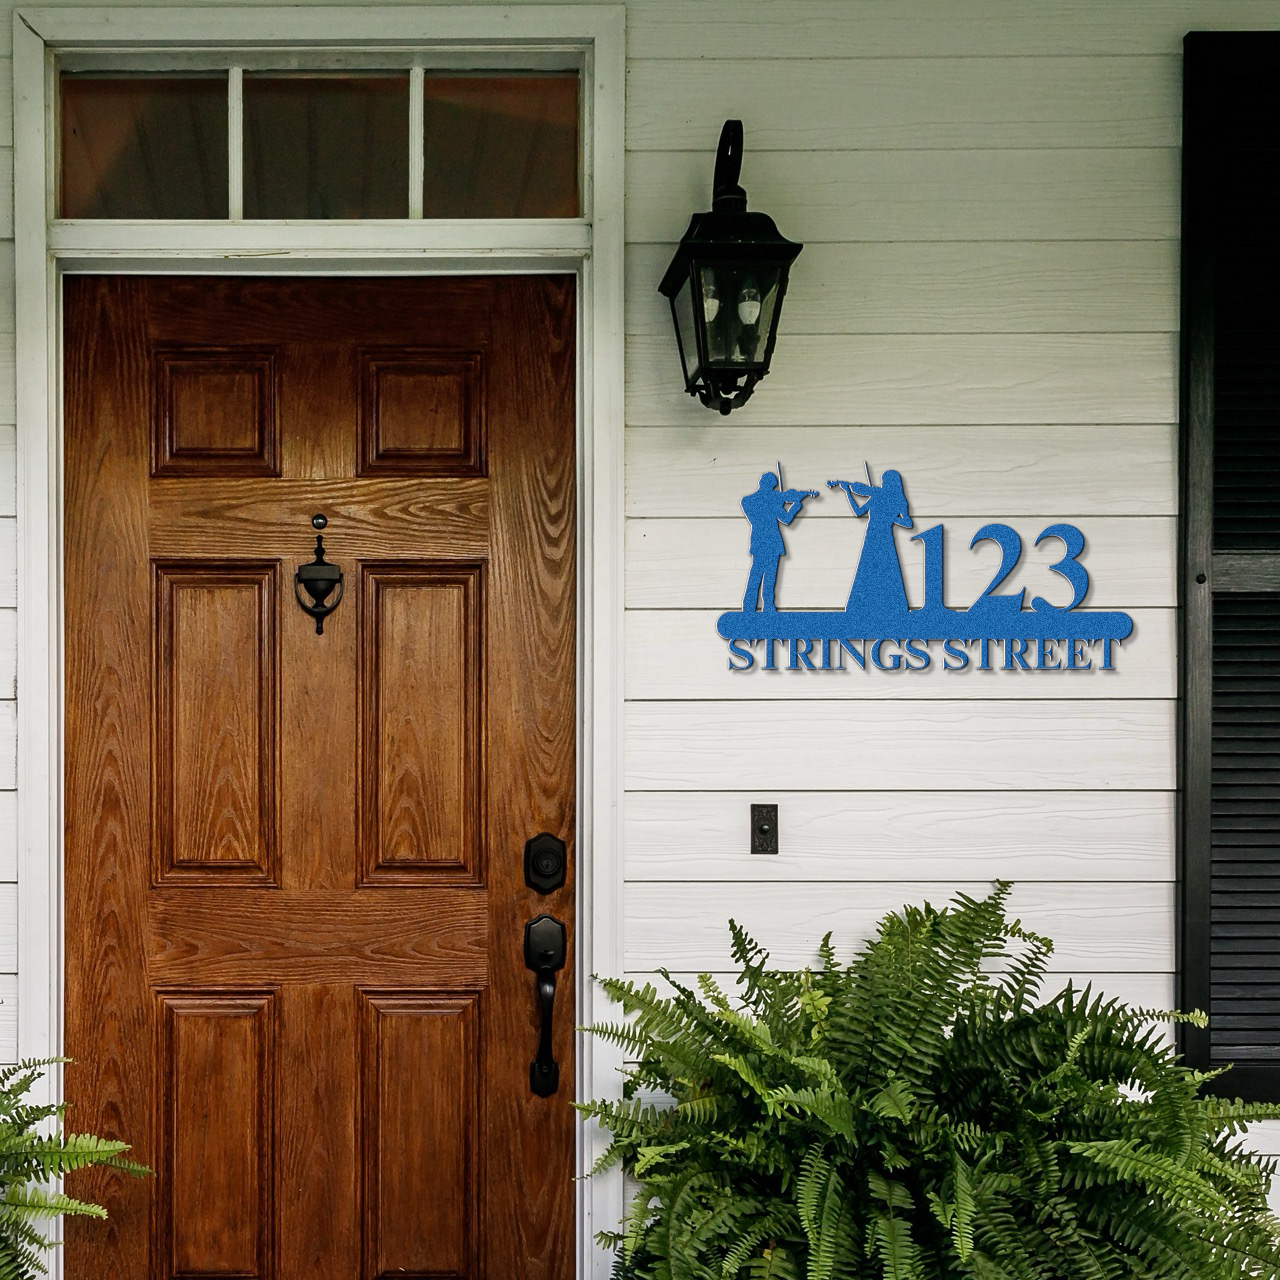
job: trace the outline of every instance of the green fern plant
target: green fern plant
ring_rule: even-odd
[[[1069,985],[1048,1000],[1039,994],[1052,944],[1006,917],[1009,885],[1002,883],[984,900],[959,895],[947,908],[911,907],[887,916],[851,964],[839,963],[828,935],[811,970],[771,969],[766,952],[731,922],[739,990],[735,1000],[704,974],[696,992],[664,975],[672,994],[624,980],[603,982],[627,1020],[590,1029],[623,1048],[629,1061],[622,1099],[580,1104],[612,1137],[597,1169],[618,1163],[639,1186],[620,1230],[600,1238],[616,1249],[619,1280],[1216,1280],[1280,1277],[1280,1227],[1265,1200],[1274,1164],[1247,1154],[1238,1136],[1250,1120],[1280,1118],[1280,1107],[1224,1101],[1202,1093],[1209,1075],[1186,1068],[1164,1041],[1159,1023],[1174,1018],[1204,1026],[1204,1015],[1135,1009]]]
[[[50,1244],[40,1227],[66,1213],[106,1218],[105,1208],[50,1189],[47,1184],[67,1174],[92,1165],[109,1166],[138,1176],[150,1172],[123,1157],[129,1145],[89,1135],[47,1131],[49,1121],[62,1121],[65,1104],[38,1104],[28,1101],[26,1096],[47,1067],[63,1059],[39,1059],[0,1068],[0,1280],[31,1280],[48,1272],[41,1255]]]

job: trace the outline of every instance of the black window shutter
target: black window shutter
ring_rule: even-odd
[[[1191,33],[1185,40],[1183,149],[1181,463],[1180,938],[1180,1005],[1209,1013],[1209,1029],[1183,1028],[1181,1045],[1190,1063],[1202,1067],[1236,1064],[1219,1086],[1225,1094],[1280,1101],[1280,33],[1267,33]]]

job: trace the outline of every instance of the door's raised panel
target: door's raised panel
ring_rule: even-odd
[[[361,1178],[364,1280],[403,1277],[461,1278],[479,1276],[479,1042],[478,993],[360,992],[361,1134]]]
[[[444,883],[478,883],[483,875],[482,773],[483,565],[364,565],[361,572],[360,703],[361,734],[359,839],[361,876],[366,883],[416,883],[424,877]]]
[[[258,1280],[271,1274],[273,1199],[272,1187],[274,1112],[275,1008],[271,992],[161,993],[158,1097],[161,1101],[161,1168],[158,1172],[157,1255],[163,1280]]]
[[[485,472],[485,430],[484,359],[481,353],[411,349],[364,351],[360,357],[360,475],[484,476]]]
[[[157,349],[154,355],[155,411],[152,474],[158,476],[278,476],[278,438],[275,355],[272,348],[202,348],[174,347]]]
[[[226,877],[264,882],[277,882],[278,821],[276,788],[278,737],[277,563],[159,563],[155,565],[156,671],[154,750],[154,843],[156,880],[225,881]]]

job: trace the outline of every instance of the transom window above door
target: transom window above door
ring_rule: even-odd
[[[239,67],[128,73],[65,69],[60,76],[60,146],[58,216],[65,219],[184,220],[470,219],[575,218],[582,215],[579,75],[577,71],[442,70],[416,67],[304,71]]]

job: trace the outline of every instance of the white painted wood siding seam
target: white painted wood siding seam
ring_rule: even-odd
[[[1172,423],[1177,421],[1176,336],[1169,334],[946,335],[812,335],[800,342],[780,342],[761,395],[767,392],[770,418],[774,425],[1083,425]],[[627,425],[706,428],[707,410],[684,393],[670,334],[631,338],[627,371]]]
[[[1175,877],[1175,798],[1169,791],[960,793],[913,791],[908,802],[900,791],[820,792],[765,788],[746,797],[736,792],[630,792],[625,799],[625,873],[628,882],[697,880],[786,882],[795,877],[824,880],[871,881],[885,879],[885,872],[913,881],[999,877],[1020,881],[1172,881]],[[750,855],[750,803],[778,804],[780,847],[778,855]]]
[[[671,427],[629,428],[626,434],[626,514],[634,519],[738,517],[741,497],[755,488],[762,470],[781,459],[790,478],[806,478],[806,486],[843,475],[867,459],[878,474],[889,465],[901,471],[913,509],[949,518],[1000,512],[1004,516],[1036,516],[1048,510],[1070,511],[1073,520],[1115,516],[1172,516],[1177,512],[1176,428],[1167,424],[1128,425],[812,426],[777,427],[767,421],[719,426],[714,432]],[[819,501],[806,503],[804,520],[851,518],[843,495],[822,493]]]
[[[752,156],[745,180],[753,206],[771,212],[783,234],[806,243],[1087,240],[1092,241],[1173,240],[1179,236],[1179,151],[1173,148],[1095,150],[1067,149],[799,152],[767,152]],[[712,152],[631,152],[627,170],[627,242],[673,244],[684,232],[690,211],[707,207]]]
[[[930,901],[940,906],[960,891],[978,896],[990,891],[990,881],[905,881],[830,885],[817,895],[809,885],[765,884],[629,884],[629,925],[626,944],[626,968],[730,969],[727,921],[733,918],[769,950],[777,964],[789,966],[812,963],[818,941],[829,929],[841,955],[870,935],[880,917],[908,902]],[[1054,963],[1063,969],[1080,968],[1116,972],[1163,973],[1174,972],[1172,920],[1175,886],[1163,883],[1116,885],[1103,883],[1019,884],[1012,891],[1009,911],[1027,927],[1054,939]]]
[[[785,335],[872,333],[1176,332],[1178,328],[1178,244],[1172,240],[1080,241],[808,244],[793,266],[785,306]],[[628,334],[668,334],[671,324],[669,307],[656,288],[676,246],[665,244],[632,244],[626,253]]]
[[[1021,0],[985,0],[979,5],[956,4],[953,0],[920,0],[910,5],[851,5],[849,0],[774,0],[748,9],[738,0],[634,0],[628,7],[628,49],[632,59],[663,58],[705,61],[756,57],[763,49],[771,59],[796,59],[806,63],[816,55],[860,59],[895,57],[951,61],[959,58],[1092,56],[1122,63],[1128,55],[1179,55],[1186,31],[1199,27],[1230,30],[1271,29],[1277,25],[1275,0],[1127,0],[1122,5],[1100,0],[1057,0],[1052,6],[1028,5]]]
[[[676,59],[633,59],[628,71],[628,150],[714,151],[720,120],[733,116],[747,119],[746,152],[966,148],[1058,148],[1171,147],[1179,144],[1181,64],[1176,56],[1027,58],[885,59],[826,58],[820,55],[806,61],[801,73],[793,60],[762,57],[706,60],[692,76],[687,62]],[[762,99],[770,104],[767,114],[758,109]]]
[[[782,789],[975,791],[1172,789],[1175,785],[1174,700],[1049,701],[1029,698],[997,702],[951,700],[827,702],[818,713],[805,701],[629,702],[626,708],[626,789],[665,791]]]

